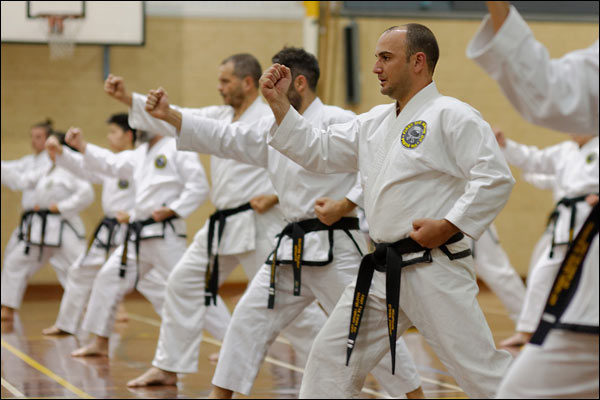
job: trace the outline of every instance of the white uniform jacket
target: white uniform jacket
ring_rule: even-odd
[[[86,165],[85,159],[83,155],[77,152],[72,151],[65,146],[62,154],[56,156],[56,164],[67,169],[75,175],[89,182],[102,185],[102,207],[105,216],[109,218],[115,218],[118,211],[123,211],[132,214],[135,204],[135,193],[134,186],[129,179],[120,179],[117,177],[100,173]],[[117,246],[123,242],[125,231],[121,225],[117,225],[111,239],[111,243],[107,243],[109,232],[107,227],[105,226],[97,233],[97,240],[110,246]],[[118,158],[121,153],[126,157],[130,157],[132,153],[125,153],[121,152],[114,155]]]
[[[567,141],[541,150],[536,147],[519,144],[509,139],[506,140],[506,146],[503,151],[507,161],[511,164],[522,169],[525,173],[541,173],[554,176],[556,186],[552,193],[559,193],[564,197],[572,198],[591,193],[598,193],[599,187],[599,159],[598,138],[593,138],[581,148],[573,141]],[[561,204],[558,209],[560,213],[556,222],[555,241],[561,243],[568,241],[570,221],[570,209]],[[577,204],[577,226],[581,225],[591,210],[589,205],[584,201]]]
[[[175,146],[175,141],[170,138],[162,138],[148,150],[148,143],[141,144],[137,149],[130,151],[125,151],[115,154],[107,150],[91,144],[87,145],[84,157],[86,164],[92,169],[101,173],[127,180],[134,186],[135,194],[135,206],[129,221],[149,219],[153,211],[163,206],[170,208],[180,217],[170,222],[176,234],[185,237],[186,231],[185,218],[191,214],[206,198],[208,193],[208,185],[205,174],[196,154],[188,152],[178,152]],[[165,224],[161,222],[145,226],[141,233],[140,238],[164,237]]]
[[[178,139],[178,148],[208,153],[233,159],[266,168],[272,183],[279,198],[279,202],[285,218],[289,223],[317,217],[314,210],[315,201],[321,197],[329,197],[337,200],[352,194],[348,192],[358,193],[354,187],[356,183],[356,173],[345,173],[330,175],[310,172],[268,146],[267,135],[274,122],[272,115],[250,124],[236,122],[232,124],[200,117],[184,110],[181,129]],[[334,106],[326,106],[317,97],[304,112],[304,117],[317,127],[324,128],[335,123],[348,121],[354,117],[353,113]],[[318,231],[305,234],[303,261],[326,262],[330,253],[327,231]],[[292,252],[292,239],[286,236],[281,242],[278,253],[278,260],[290,260]],[[360,200],[349,198],[356,203]]]
[[[489,15],[485,17],[477,33],[467,47],[467,56],[472,59],[497,81],[505,95],[517,110],[530,122],[552,129],[569,133],[594,134],[598,135],[599,127],[599,46],[598,40],[589,47],[568,53],[559,59],[551,59],[545,47],[535,39],[529,27],[514,7],[510,6],[509,16],[495,35]]]
[[[210,199],[214,206],[219,210],[235,208],[247,203],[255,196],[275,193],[265,169],[231,159],[220,158],[211,154],[210,161],[211,184]],[[224,255],[237,254],[255,249],[256,228],[253,212],[249,210],[228,217],[218,253]],[[148,114],[145,110],[146,97],[134,92],[132,105],[129,111],[129,122],[132,127],[176,137],[176,132],[173,126]],[[190,112],[196,115],[229,123],[234,119],[234,109],[229,106],[223,105],[200,108],[176,108],[182,111]],[[272,113],[270,109],[259,96],[241,116],[239,121],[251,123]],[[212,254],[217,254],[217,240],[213,240]]]
[[[396,104],[380,105],[345,124],[332,125],[325,131],[314,128],[291,107],[280,126],[272,128],[270,145],[311,170],[326,173],[360,171],[364,194],[365,211],[371,237],[377,242],[393,242],[406,237],[412,229],[411,221],[418,218],[447,219],[472,238],[478,239],[506,203],[514,182],[513,178],[489,126],[475,109],[453,98],[441,95],[433,82],[414,96],[396,117]]]
[[[2,168],[2,179],[17,190],[33,189],[33,204],[41,209],[48,209],[52,204],[56,204],[60,214],[51,214],[47,216],[44,240],[44,246],[57,247],[62,246],[62,232],[66,226],[72,229],[82,239],[85,234],[85,228],[78,214],[92,203],[94,199],[94,194],[90,184],[76,177],[65,169],[50,163],[44,168],[34,170],[17,172],[13,170]],[[40,245],[42,241],[42,217],[34,213],[30,220],[25,221],[21,229],[23,233],[27,232],[31,224],[31,229],[28,244]]]
[[[2,161],[2,172],[11,170],[17,173],[22,173],[25,171],[33,171],[46,168],[52,163],[45,150],[36,155],[34,154],[27,155],[17,160]],[[35,205],[35,201],[34,188],[22,190],[22,198],[21,202],[23,211],[32,209]],[[1,181],[2,185],[6,186],[10,189],[14,191],[18,190],[16,185],[11,185],[9,180],[4,178],[5,174],[2,174]]]

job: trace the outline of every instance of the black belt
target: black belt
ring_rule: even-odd
[[[368,296],[374,271],[386,272],[386,297],[388,321],[388,331],[392,361],[392,375],[395,371],[395,363],[397,327],[397,319],[399,304],[401,277],[401,270],[407,266],[419,263],[432,263],[431,250],[420,245],[411,238],[406,238],[393,243],[378,243],[374,252],[363,257],[359,270],[352,305],[352,310],[347,347],[347,366],[356,340],[361,320]],[[464,237],[463,232],[459,232],[438,248],[451,260],[459,259],[471,255],[471,248],[457,253],[451,253],[446,245],[458,242]],[[424,251],[423,256],[406,261],[402,260],[402,255]]]
[[[218,210],[212,214],[209,218],[208,245],[208,262],[205,274],[205,305],[209,307],[211,298],[215,306],[218,292],[219,280],[219,265],[218,261],[219,257],[218,253],[226,222],[227,217],[252,209],[250,203],[246,203],[236,208]],[[219,224],[217,239],[217,250],[214,257],[213,267],[211,271],[212,248],[214,238],[215,224],[218,220]]]
[[[573,241],[576,218],[577,209],[576,208],[577,203],[584,201],[589,194],[586,194],[581,196],[570,198],[565,197],[558,201],[553,212],[549,216],[548,224],[554,223],[549,257],[553,258],[555,246],[560,245],[570,245]],[[569,229],[569,238],[567,242],[561,243],[555,243],[556,225],[556,221],[560,213],[559,214],[558,207],[561,205],[571,208],[570,224]]]
[[[327,225],[316,219],[309,219],[291,223],[286,226],[280,234],[275,248],[272,253],[272,260],[267,260],[271,265],[271,272],[269,293],[268,308],[274,308],[275,294],[275,276],[276,266],[286,264],[294,266],[294,295],[299,297],[301,285],[301,269],[302,265],[309,266],[324,266],[329,264],[333,259],[333,230],[342,230],[349,236],[362,256],[362,251],[350,233],[349,230],[359,230],[359,220],[355,217],[344,217],[332,225]],[[304,234],[316,231],[329,231],[329,249],[328,260],[322,262],[306,261],[302,260],[304,239]],[[291,237],[293,242],[292,260],[277,260],[277,254],[281,241],[284,236]]]
[[[136,260],[136,268],[139,268],[139,250],[141,238],[141,232],[144,227],[152,224],[159,223],[151,217],[144,220],[138,220],[128,224],[127,231],[124,240],[124,245],[121,257],[121,265],[119,269],[119,277],[124,278],[126,273],[128,249],[129,237],[133,235],[133,240],[135,244]],[[171,227],[175,231],[171,221],[178,218],[178,216],[173,215],[161,221],[163,224],[163,238],[164,236],[164,232],[167,222]],[[139,271],[136,275],[136,279],[134,287],[137,287],[137,282],[139,278]]]
[[[600,334],[599,326],[592,326],[560,323],[560,319],[574,296],[580,281],[584,262],[594,237],[598,235],[600,213],[599,204],[596,204],[587,218],[572,244],[568,250],[555,279],[549,295],[539,324],[529,343],[540,345],[544,342],[546,336],[552,328],[564,329],[585,333]],[[599,266],[591,266],[597,268]]]
[[[116,218],[104,217],[99,224],[95,230],[90,240],[86,252],[86,256],[89,251],[95,240],[98,239],[98,246],[105,249],[106,255],[107,260],[110,253],[111,246],[113,248],[112,242],[115,231],[117,226],[119,226],[119,222]],[[102,227],[106,227],[108,231],[108,237],[106,243],[102,243],[102,241],[97,237]]]
[[[56,215],[60,213],[49,211],[51,210],[46,209],[41,209],[36,211],[32,210],[27,211],[22,214],[20,223],[19,232],[18,236],[19,240],[24,240],[26,244],[24,251],[25,254],[28,255],[30,250],[31,240],[32,220],[34,215],[39,215],[42,219],[41,238],[40,245],[39,243],[40,249],[38,259],[39,262],[42,257],[43,249],[45,245],[45,237],[47,222],[47,217],[51,214]],[[24,235],[23,230],[23,225],[27,223],[27,231]]]

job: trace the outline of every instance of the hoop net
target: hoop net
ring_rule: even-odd
[[[43,18],[47,19],[48,25],[48,42],[50,53],[50,60],[62,60],[70,58],[74,55],[77,34],[82,25],[80,16],[64,15],[44,15]],[[64,23],[68,21],[68,24]]]

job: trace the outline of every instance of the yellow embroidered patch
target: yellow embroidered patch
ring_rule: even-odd
[[[427,128],[427,122],[420,120],[409,123],[403,130],[401,137],[401,141],[403,146],[409,149],[414,149],[423,141],[426,134]]]

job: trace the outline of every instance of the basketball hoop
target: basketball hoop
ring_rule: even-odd
[[[70,58],[74,55],[75,45],[77,34],[81,25],[81,24],[75,22],[82,17],[76,15],[40,15],[41,18],[46,18],[48,22],[48,36],[47,36],[51,60],[62,60]],[[65,24],[69,19],[69,25]]]

